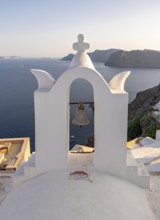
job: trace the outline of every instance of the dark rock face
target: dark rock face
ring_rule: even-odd
[[[153,110],[153,106],[159,102],[160,100],[160,85],[157,86],[152,88],[138,93],[135,99],[132,103],[129,104],[128,117],[128,140],[130,140],[139,136],[149,136],[154,138],[156,130],[160,128],[160,126],[155,119],[155,118],[152,117],[151,111]]]
[[[133,68],[160,68],[160,51],[148,50],[140,50],[126,51],[120,50],[122,51],[118,51],[112,54],[109,59],[105,63],[106,66],[116,67]]]
[[[138,116],[142,114],[148,113],[148,112],[152,107],[153,106],[160,100],[160,85],[157,86],[152,88],[138,93],[137,94],[136,98],[129,104],[129,116],[128,118],[130,122],[135,116]]]
[[[95,50],[94,52],[90,53],[88,53],[88,54],[93,62],[100,62],[104,63],[109,59],[110,55],[120,50],[116,49],[109,49],[107,50]],[[70,54],[65,57],[61,59],[63,60],[70,61],[73,59],[74,54]]]

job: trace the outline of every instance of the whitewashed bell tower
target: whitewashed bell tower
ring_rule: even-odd
[[[51,75],[42,70],[37,70],[33,69],[31,70],[37,79],[38,83],[38,89],[34,92],[35,112],[35,134],[36,164],[36,169],[41,172],[57,169],[68,169],[69,137],[69,98],[70,88],[73,81],[80,78],[85,79],[92,84],[94,96],[94,128],[95,148],[93,160],[94,168],[99,170],[103,170],[109,173],[126,178],[126,153],[127,131],[128,99],[128,95],[124,90],[124,83],[130,72],[124,72],[117,75],[108,83],[105,80],[100,73],[96,71],[86,51],[90,46],[89,44],[84,42],[84,36],[80,34],[78,37],[78,42],[73,44],[73,49],[77,51],[68,69],[61,75],[56,82]]]

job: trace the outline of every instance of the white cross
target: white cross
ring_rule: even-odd
[[[79,34],[77,38],[78,38],[78,42],[74,43],[73,45],[73,49],[77,51],[78,52],[85,52],[88,48],[89,50],[90,46],[89,43],[85,43],[84,40],[84,36],[81,34]]]

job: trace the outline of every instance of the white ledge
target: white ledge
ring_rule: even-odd
[[[114,90],[124,91],[124,87],[126,79],[127,79],[131,72],[132,71],[124,71],[126,72],[122,72],[113,77],[109,83],[110,88]]]
[[[55,82],[55,79],[47,72],[43,70],[35,69],[31,69],[32,74],[35,76],[38,82],[38,89],[49,89],[47,90],[51,89]]]

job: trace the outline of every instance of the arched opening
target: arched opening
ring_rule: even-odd
[[[70,98],[69,105],[70,109],[68,115],[69,113],[69,149],[70,153],[76,157],[83,157],[83,161],[84,165],[88,163],[88,162],[84,160],[87,160],[85,153],[93,153],[94,151],[94,95],[93,88],[90,82],[84,79],[79,78],[73,81],[70,88]],[[84,109],[87,115],[88,121],[89,119],[89,123],[90,124],[81,126],[73,123],[73,122],[75,115],[76,110],[79,105],[79,103],[83,103]],[[82,165],[81,162],[77,165]],[[92,155],[88,155],[89,158]]]

